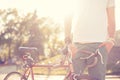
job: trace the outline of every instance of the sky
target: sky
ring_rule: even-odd
[[[48,16],[52,17],[56,20],[58,21],[62,21],[63,17],[65,16],[66,8],[68,8],[70,13],[71,11],[72,13],[73,8],[74,7],[70,6],[73,2],[71,1],[73,0],[0,0],[0,9],[4,9],[13,8],[19,9],[17,10],[19,11],[23,14],[27,13],[28,12],[34,12],[32,11],[37,10],[37,14],[40,16]],[[116,28],[117,30],[120,29],[120,0],[115,0],[116,2]],[[70,5],[66,5],[68,1],[69,1],[69,3]]]

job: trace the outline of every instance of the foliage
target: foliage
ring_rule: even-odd
[[[63,43],[63,42],[59,40],[59,35],[61,31],[60,29],[60,25],[52,20],[52,18],[46,17],[44,17],[38,18],[37,13],[35,10],[33,13],[27,13],[26,15],[22,15],[22,17],[16,9],[8,9],[6,10],[0,10],[0,21],[2,24],[0,26],[1,26],[0,33],[0,40],[1,54],[5,54],[6,57],[7,55],[7,59],[9,59],[13,56],[15,55],[19,55],[20,54],[18,49],[20,46],[24,46],[37,47],[39,50],[39,55],[45,55],[45,53],[49,53],[49,56],[53,56],[56,55],[57,49],[61,47]],[[49,50],[49,51],[46,50],[50,49]]]

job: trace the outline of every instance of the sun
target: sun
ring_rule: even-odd
[[[72,4],[76,1],[74,0],[43,0],[45,1],[41,3],[44,3],[42,5],[38,5],[37,11],[38,11],[41,16],[43,14],[45,16],[49,16],[59,21],[63,20],[63,18],[67,15],[72,14],[74,10],[74,6],[73,8],[74,4]]]
[[[5,9],[8,8],[15,8],[20,11],[20,12],[24,14],[30,12],[34,12],[32,11],[36,10],[38,14],[38,16],[42,17],[40,16],[49,16],[53,18],[54,18],[59,21],[64,20],[61,18],[63,18],[67,15],[71,14],[73,12],[74,8],[73,5],[74,7],[74,2],[77,0],[33,0],[27,1],[29,0],[25,1],[27,0],[17,0],[19,1],[13,0],[9,0],[11,1],[5,0],[1,0],[4,2],[1,4],[2,6],[2,7],[0,6],[0,8],[5,8]],[[8,6],[2,5],[2,4],[6,4]],[[13,4],[10,4],[11,3]]]
[[[55,15],[60,14],[58,15],[65,16],[67,14],[71,14],[73,11],[73,0],[54,0],[52,1],[56,3],[52,3],[55,5],[52,7],[54,9],[53,14]]]

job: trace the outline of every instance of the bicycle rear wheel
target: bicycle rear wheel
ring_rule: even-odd
[[[26,77],[21,74],[22,73],[17,72],[12,72],[8,73],[5,77],[4,80],[28,80],[25,78]]]

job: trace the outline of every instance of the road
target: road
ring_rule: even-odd
[[[14,66],[0,66],[0,80],[3,80],[6,75],[5,73],[8,73],[12,71],[16,71],[16,67]],[[64,76],[62,75],[57,75],[46,77],[48,76],[39,75],[35,75],[35,80],[63,80],[64,78]],[[106,79],[107,80],[120,80],[120,76],[119,74],[119,78],[117,78],[118,76],[109,75],[109,77],[107,74]],[[14,76],[12,80],[16,80],[16,78]],[[30,78],[29,80],[31,80]]]
[[[52,76],[49,76],[49,77],[41,75],[35,75],[35,80],[63,80],[64,76],[63,75],[59,76],[61,75],[57,76],[59,75],[54,76],[56,75]],[[113,76],[109,75],[111,76],[106,76],[106,80],[120,80],[120,76],[118,79],[117,76]],[[6,74],[0,74],[0,80],[4,80],[2,79],[4,78]],[[15,76],[12,80],[16,80]],[[31,80],[30,78],[29,80]]]

